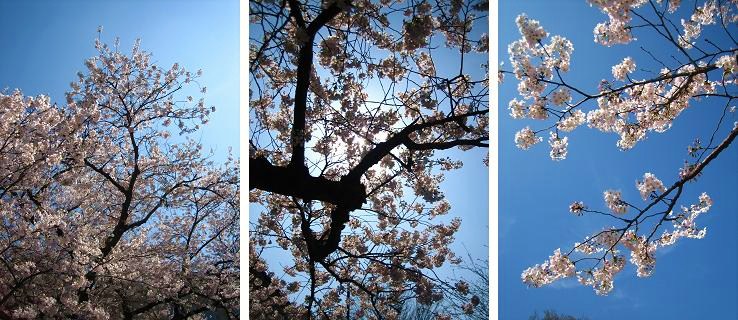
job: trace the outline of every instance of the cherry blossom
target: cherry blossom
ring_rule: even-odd
[[[568,142],[568,138],[566,137],[561,138],[556,134],[554,132],[550,132],[549,141],[548,141],[551,148],[550,155],[551,159],[556,160],[562,160],[566,158],[567,152]]]
[[[622,62],[612,67],[612,74],[615,79],[622,81],[626,79],[627,74],[631,73],[636,70],[636,65],[634,61],[631,57],[625,57]]]
[[[643,0],[626,0],[622,1],[612,0],[586,0],[591,5],[599,7],[602,11],[608,15],[609,21],[597,25],[594,30],[595,38],[595,42],[609,46],[615,44],[627,44],[634,39],[629,27],[632,17],[631,11],[644,5],[647,1]]]
[[[643,200],[647,200],[650,195],[654,194],[658,195],[658,193],[666,191],[666,189],[663,183],[651,173],[645,173],[642,181],[637,181],[636,186],[640,193]]]
[[[605,202],[608,208],[614,213],[619,214],[623,214],[627,212],[628,205],[622,200],[621,191],[608,190],[603,193]]]
[[[535,133],[529,127],[525,127],[515,134],[515,142],[517,147],[524,150],[528,149],[535,144],[541,142],[543,138],[537,137]]]

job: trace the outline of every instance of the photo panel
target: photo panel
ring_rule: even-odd
[[[239,319],[239,243],[239,72],[238,1],[74,1],[0,1],[0,119],[0,319]]]
[[[738,157],[733,141],[738,134],[736,108],[738,9],[733,1],[499,1],[498,48],[500,57],[499,114],[499,319],[708,319],[737,318],[738,282],[736,271],[738,240],[735,236],[738,177],[734,166]]]
[[[489,90],[489,3],[485,1],[330,1],[294,0],[280,2],[248,1],[248,31],[249,263],[249,316],[253,319],[489,319],[489,310]]]

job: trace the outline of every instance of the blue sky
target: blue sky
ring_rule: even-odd
[[[569,134],[569,155],[565,161],[553,162],[548,156],[549,148],[545,141],[528,151],[518,150],[513,143],[514,133],[528,124],[537,130],[544,127],[542,123],[514,120],[508,115],[507,104],[517,93],[515,79],[509,76],[500,88],[499,237],[499,319],[525,319],[536,311],[551,309],[560,313],[597,319],[738,319],[738,281],[737,277],[738,239],[735,235],[738,227],[738,176],[734,166],[738,161],[738,146],[732,146],[705,170],[697,182],[687,184],[680,204],[694,203],[701,192],[707,192],[715,202],[711,210],[696,221],[709,230],[703,240],[682,239],[675,246],[657,254],[656,268],[651,278],[638,278],[630,263],[615,279],[615,288],[608,297],[596,296],[592,288],[582,286],[574,281],[564,281],[541,289],[527,288],[520,280],[520,274],[527,267],[543,262],[558,247],[569,249],[573,243],[602,228],[613,225],[614,221],[592,217],[575,217],[568,212],[568,205],[575,200],[581,200],[597,209],[603,208],[602,191],[609,189],[621,190],[626,200],[641,203],[634,183],[646,172],[652,172],[669,186],[676,180],[678,170],[688,158],[686,148],[696,137],[706,141],[723,109],[723,101],[709,100],[692,104],[665,134],[652,134],[630,151],[624,152],[615,147],[617,136],[582,127]],[[636,32],[637,41],[627,46],[603,47],[593,42],[592,27],[608,18],[584,1],[501,1],[499,5],[499,42],[500,58],[508,68],[507,45],[520,37],[514,22],[519,13],[526,12],[530,18],[538,20],[550,35],[560,34],[574,43],[571,69],[565,79],[592,92],[602,78],[611,79],[610,67],[630,54],[641,67],[659,70],[638,47],[652,48],[655,55],[663,56],[665,45],[658,39]],[[738,120],[735,114],[728,114],[728,125]],[[647,76],[642,72],[635,74],[635,78]]]
[[[122,50],[129,51],[136,38],[141,38],[143,50],[153,53],[153,61],[166,68],[176,62],[193,72],[201,68],[205,74],[198,81],[209,89],[205,97],[206,106],[215,105],[217,110],[211,117],[210,123],[192,137],[202,142],[206,150],[213,148],[215,159],[223,160],[227,154],[228,147],[232,145],[234,154],[238,156],[239,144],[239,12],[239,2],[235,0],[223,1],[91,1],[0,1],[0,88],[21,89],[25,95],[47,94],[55,101],[62,103],[70,82],[76,79],[76,72],[85,70],[84,60],[97,54],[94,45],[98,26],[103,26],[102,41],[112,45],[116,36],[120,37]]]

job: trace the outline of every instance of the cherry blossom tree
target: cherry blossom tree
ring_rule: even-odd
[[[249,226],[249,267],[250,317],[257,319],[290,318],[342,318],[397,319],[404,301],[414,300],[426,306],[457,290],[456,284],[437,275],[436,269],[460,261],[449,248],[462,221],[443,217],[451,208],[439,187],[444,173],[463,166],[447,149],[468,149],[488,146],[488,102],[486,1],[310,1],[288,0],[280,1],[250,1],[250,63],[249,184],[252,213],[258,215]],[[468,294],[466,312],[474,312],[476,305]],[[279,255],[288,256],[283,266],[274,262]],[[434,315],[442,319],[450,317],[450,309]]]
[[[675,170],[675,180],[668,184],[647,171],[634,185],[642,199],[624,199],[620,191],[608,190],[603,193],[605,208],[576,201],[569,208],[574,215],[600,215],[612,218],[618,226],[605,227],[567,250],[556,249],[547,261],[529,268],[522,273],[523,283],[537,288],[563,278],[576,276],[582,284],[592,286],[598,295],[607,295],[613,288],[613,277],[624,268],[627,259],[636,266],[638,277],[648,277],[654,270],[656,252],[684,238],[700,239],[706,235],[706,228],[699,226],[695,220],[710,209],[713,201],[705,192],[697,199],[681,199],[682,191],[701,174],[705,168],[729,148],[738,134],[738,123],[733,115],[738,75],[738,23],[738,1],[710,0],[687,4],[680,1],[642,0],[622,1],[588,0],[587,3],[607,15],[608,20],[594,26],[594,41],[605,46],[624,46],[635,41],[639,33],[663,39],[671,53],[655,54],[649,43],[640,43],[641,62],[628,55],[610,69],[612,76],[602,80],[595,92],[575,86],[566,81],[575,44],[561,36],[548,34],[540,23],[524,14],[519,15],[516,20],[521,38],[508,46],[512,70],[501,70],[499,77],[502,81],[510,74],[518,83],[518,97],[508,102],[510,116],[515,119],[534,119],[546,123],[539,129],[524,127],[514,137],[516,145],[523,150],[542,142],[547,131],[551,158],[556,161],[566,159],[568,142],[566,133],[584,126],[603,132],[618,134],[617,148],[627,151],[650,135],[662,133],[670,129],[682,112],[699,101],[723,109],[722,115],[714,120],[712,134],[708,137],[698,137],[688,148],[689,159],[680,170]],[[638,69],[639,64],[649,66]]]
[[[196,82],[201,72],[191,73],[177,64],[165,69],[151,62],[151,54],[140,49],[138,41],[130,53],[121,52],[117,44],[111,47],[97,40],[98,55],[85,61],[86,71],[79,73],[64,101],[53,103],[48,96],[26,96],[19,90],[0,94],[0,282],[0,319],[124,319],[201,318],[216,314],[230,318],[238,317],[239,239],[238,166],[232,157],[222,164],[215,163],[190,136],[205,122],[214,108],[206,107],[204,101],[182,96],[183,92],[207,90]]]

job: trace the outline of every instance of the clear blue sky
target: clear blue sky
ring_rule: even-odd
[[[235,0],[207,1],[141,1],[91,1],[0,1],[0,88],[21,89],[25,95],[47,94],[54,102],[64,103],[64,94],[78,71],[85,71],[84,60],[97,54],[94,45],[98,26],[104,26],[102,41],[112,45],[116,36],[120,37],[122,50],[129,51],[136,38],[142,38],[142,49],[154,54],[152,60],[162,66],[170,67],[175,62],[192,71],[202,69],[204,74],[198,81],[209,89],[205,97],[206,106],[215,105],[217,110],[211,117],[211,122],[193,137],[202,141],[206,150],[212,148],[216,159],[225,159],[229,145],[233,147],[234,154],[238,156],[239,134],[239,2]]]
[[[708,228],[707,237],[701,240],[682,239],[673,247],[657,254],[656,268],[651,278],[638,278],[630,263],[615,279],[615,288],[608,297],[596,296],[592,288],[579,285],[576,281],[566,281],[539,289],[526,288],[520,280],[520,274],[525,268],[544,261],[558,247],[567,248],[587,235],[615,222],[593,217],[575,217],[568,212],[568,205],[575,200],[581,200],[595,208],[604,208],[602,192],[607,189],[621,189],[625,198],[641,203],[634,183],[646,172],[652,172],[670,186],[676,179],[678,170],[687,158],[686,147],[695,138],[707,139],[723,107],[711,100],[691,105],[674,124],[671,130],[663,134],[652,134],[630,151],[622,152],[615,145],[617,136],[582,127],[569,134],[569,157],[558,163],[550,160],[546,140],[527,152],[517,149],[513,140],[516,131],[527,125],[542,129],[542,122],[514,120],[508,116],[507,104],[517,93],[515,79],[509,76],[500,89],[500,129],[499,234],[500,244],[499,267],[499,301],[500,319],[526,319],[535,311],[551,309],[564,314],[600,319],[738,319],[738,282],[737,277],[738,231],[738,175],[734,166],[738,161],[738,146],[734,145],[705,170],[697,182],[688,184],[681,199],[688,204],[704,191],[716,201],[710,212],[698,219],[698,224]],[[637,32],[638,41],[627,46],[605,47],[593,43],[592,27],[608,18],[584,1],[537,1],[501,1],[499,7],[500,57],[508,68],[507,45],[520,37],[514,21],[519,13],[526,12],[530,18],[539,20],[551,35],[559,34],[571,40],[574,45],[571,69],[565,79],[592,92],[602,78],[611,79],[610,67],[629,54],[643,67],[659,70],[638,47],[659,48],[663,43]],[[729,125],[738,119],[733,113],[728,119]]]

